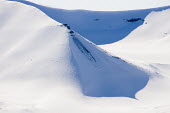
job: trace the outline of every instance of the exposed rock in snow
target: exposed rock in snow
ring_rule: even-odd
[[[39,5],[28,1],[22,0],[10,0],[13,1],[17,1],[28,5],[33,6],[39,9],[53,19],[61,23],[67,24],[68,25],[82,36],[86,38],[94,43],[98,45],[107,44],[109,44],[120,40],[127,36],[129,33],[145,22],[143,21],[131,22],[127,22],[123,19],[141,18],[144,19],[147,15],[153,11],[160,11],[165,9],[170,8],[170,6],[150,9],[129,11],[96,11],[76,10],[64,10],[55,8],[51,8]],[[97,21],[93,21],[96,20],[97,18]]]
[[[98,112],[107,113],[128,113],[154,113],[169,112],[169,108],[170,103],[165,101],[169,98],[170,91],[169,68],[168,50],[169,48],[169,10],[151,13],[145,20],[146,23],[139,27],[128,36],[121,41],[114,44],[101,46],[101,48],[79,35],[76,31],[80,32],[81,31],[89,36],[94,33],[97,38],[97,35],[105,36],[107,32],[98,32],[103,30],[103,28],[107,28],[110,23],[107,18],[118,14],[118,18],[113,21],[114,25],[118,27],[119,25],[126,26],[128,22],[122,23],[124,17],[131,18],[132,15],[136,13],[136,11],[124,12],[96,12],[90,12],[86,11],[82,14],[78,11],[68,11],[56,9],[52,9],[34,4],[30,4],[28,5],[38,6],[37,8],[16,2],[6,1],[0,1],[0,86],[0,113],[54,113],[58,112],[63,113],[100,113]],[[84,26],[78,26],[83,20],[79,21],[75,24],[76,17],[71,18],[72,14],[82,17],[76,20],[82,19],[83,15],[87,16],[85,23],[88,23]],[[141,17],[145,17],[151,10],[140,10],[142,11],[137,11]],[[134,22],[136,23],[131,30],[143,23]],[[115,32],[120,29],[110,28]],[[94,23],[101,22],[98,27]],[[155,57],[154,55],[160,55],[160,58]],[[162,27],[160,30],[160,26],[159,22],[161,22]],[[165,8],[155,9],[158,10],[167,9]],[[70,13],[70,16],[62,16]],[[62,20],[64,24],[59,24]],[[129,17],[127,15],[129,14],[133,14]],[[100,19],[96,21],[95,22],[94,19]],[[87,29],[91,28],[89,32]],[[102,29],[96,29],[101,27]],[[58,20],[59,22],[53,21]],[[100,18],[98,16],[101,14]],[[136,54],[141,52],[141,54]]]

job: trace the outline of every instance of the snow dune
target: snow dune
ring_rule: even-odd
[[[154,105],[160,106],[162,107],[155,108],[156,112],[162,112],[164,111],[168,113],[170,109],[170,105],[169,101],[170,89],[170,51],[170,18],[170,9],[168,9],[163,11],[150,13],[146,18],[144,24],[140,26],[129,34],[129,35],[122,40],[113,44],[103,45],[99,46],[101,47],[112,54],[112,55],[116,55],[122,58],[127,60],[132,63],[148,70],[153,73],[157,74],[157,76],[151,76],[148,84],[137,97],[142,100],[149,103],[153,106]]]
[[[21,90],[24,84],[31,83],[30,87],[26,85],[25,90],[29,89],[36,85],[36,80],[41,86],[41,80],[48,82],[53,81],[56,87],[61,84],[72,84],[68,87],[80,87],[84,95],[96,97],[111,97],[115,96],[120,97],[128,97],[135,98],[135,94],[147,84],[149,77],[145,72],[130,64],[124,61],[117,57],[110,56],[93,44],[82,37],[76,33],[72,32],[63,25],[54,21],[49,18],[44,14],[38,10],[34,8],[27,6],[23,6],[19,4],[15,5],[16,3],[11,4],[5,3],[2,5],[3,9],[1,16],[4,18],[1,22],[5,23],[1,28],[1,63],[1,80],[5,87],[1,87],[1,92],[4,93],[3,89],[10,89],[11,85],[12,83],[23,84],[20,89],[20,86],[12,87],[16,90],[19,89]],[[10,15],[10,20],[4,19],[9,17]],[[8,93],[11,94],[13,93],[9,91]],[[7,13],[12,12],[14,13]]]
[[[47,15],[53,19],[61,23],[68,24],[74,30],[89,40],[98,45],[107,44],[109,44],[120,40],[127,36],[128,34],[139,26],[143,24],[145,18],[150,12],[155,11],[160,11],[165,9],[170,8],[170,6],[150,9],[129,11],[96,11],[76,10],[65,10],[54,8],[47,7],[36,4],[28,1],[22,0],[10,0],[12,1],[16,1],[29,5],[33,6],[39,9],[45,13]],[[134,19],[138,18],[142,19],[135,22],[127,22],[127,20],[130,20],[136,18]]]
[[[84,94],[88,96],[99,97],[130,97],[135,98],[135,96],[136,92],[143,88],[147,83],[149,76],[145,72],[130,64],[117,57],[111,56],[108,55],[101,50],[96,47],[83,39],[82,37],[78,38],[77,34],[72,36],[73,40],[71,42],[71,48],[73,56],[73,61],[76,66],[77,77],[80,82],[80,84],[82,88]]]
[[[143,24],[133,31],[126,37],[122,40],[118,42],[112,44],[102,45],[100,46],[102,47],[108,51],[119,56],[121,56],[121,58],[125,58],[132,61],[137,61],[147,63],[155,63],[166,64],[170,64],[170,54],[168,50],[169,50],[170,46],[170,20],[169,22],[170,16],[170,9],[168,9],[163,11],[157,12],[153,12],[149,14],[146,18],[144,23]]]
[[[82,34],[88,32],[87,37],[94,33],[96,37],[98,32],[104,29],[98,29],[92,33],[85,30],[91,24],[84,20],[87,23],[85,27],[73,25],[75,17],[73,17],[73,21],[71,21],[71,16],[65,16],[57,15],[56,11],[64,14],[65,10],[51,9],[24,1],[23,2],[30,5],[37,6],[37,8],[16,2],[8,1],[0,1],[0,76],[0,112],[5,113],[54,113],[58,112],[63,113],[105,113],[114,113],[112,112],[121,113],[142,113],[169,112],[169,108],[170,103],[165,102],[169,97],[169,63],[168,63],[169,59],[161,59],[158,64],[158,59],[148,59],[146,54],[142,54],[147,57],[143,61],[142,57],[138,57],[134,52],[142,51],[142,47],[146,47],[143,51],[151,49],[158,49],[158,45],[160,45],[160,50],[163,58],[167,51],[163,51],[164,49],[168,50],[169,25],[168,21],[169,17],[169,9],[162,12],[152,13],[147,17],[145,21],[140,20],[136,22],[126,22],[130,20],[122,20],[129,24],[133,24],[133,29],[139,27],[127,37],[116,43],[101,46],[102,49],[90,41],[84,38],[80,35],[78,33],[82,31]],[[95,14],[88,17],[87,20],[95,15],[95,22],[100,20],[96,20],[99,14],[104,18],[103,15],[112,15],[112,12],[89,12]],[[154,28],[151,26],[156,25],[161,21],[164,26],[161,31],[162,35],[159,35],[160,31],[156,26]],[[141,10],[143,19],[151,10]],[[56,20],[60,17],[63,22],[71,26],[72,30],[60,23],[62,21]],[[92,32],[96,28],[106,28],[104,27],[96,27],[95,24],[90,27]],[[99,25],[103,26],[104,20],[108,26],[110,22],[104,19]],[[94,42],[100,44],[111,43],[116,40],[108,42]],[[151,43],[150,39],[154,43],[152,48],[146,45]],[[123,14],[126,12],[113,12],[116,15]],[[126,46],[128,49],[127,54],[124,53]],[[161,10],[167,8],[160,8],[158,9],[151,9],[154,10]],[[152,29],[156,34],[147,31]],[[83,11],[87,16],[89,11]],[[120,21],[114,21],[116,26]],[[126,35],[130,33],[132,29],[128,31]],[[107,34],[107,32],[102,32],[101,34]],[[70,21],[64,21],[64,19],[68,19]],[[122,28],[125,24],[120,24]],[[159,37],[163,37],[164,42]],[[82,13],[78,11],[77,15]],[[120,35],[118,40],[122,39]],[[124,19],[124,15],[120,20]],[[109,51],[109,55],[105,50]],[[73,10],[69,13],[72,14]],[[158,55],[159,51],[155,54]],[[144,22],[142,26],[140,26]]]

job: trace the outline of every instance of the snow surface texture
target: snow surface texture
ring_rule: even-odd
[[[39,9],[45,13],[50,17],[55,20],[61,23],[67,24],[74,30],[89,40],[98,45],[107,44],[109,44],[120,40],[127,36],[128,34],[139,26],[143,24],[145,18],[150,12],[155,11],[160,11],[165,9],[170,8],[170,6],[159,8],[131,11],[96,11],[76,10],[64,10],[42,6],[28,1],[22,0],[10,0],[12,1],[16,1],[29,5],[33,6]],[[126,20],[130,20],[136,18],[141,18],[140,20],[133,22],[129,22]]]
[[[154,73],[160,74],[158,75],[160,76],[152,76],[147,86],[137,97],[139,96],[140,98],[145,100],[153,104],[157,104],[159,105],[158,109],[160,109],[160,112],[164,112],[166,113],[170,112],[170,104],[168,100],[170,99],[169,97],[170,93],[170,40],[170,9],[169,9],[159,12],[153,12],[148,15],[145,20],[144,24],[140,26],[127,36],[127,37],[120,41],[112,44],[105,45],[101,45],[101,47],[109,52],[129,61],[130,62],[146,69]]]
[[[6,18],[10,15],[3,16],[4,12],[6,15],[6,9],[2,14],[3,19],[2,22],[5,23],[9,23],[2,26],[1,31],[1,46],[2,44],[1,52],[2,56],[1,63],[1,75],[3,75],[2,79],[12,79],[17,79],[17,78],[22,80],[33,79],[34,81],[34,77],[47,79],[50,78],[56,78],[60,83],[61,81],[74,80],[75,79],[79,81],[81,87],[84,94],[89,96],[100,97],[106,97],[119,96],[130,97],[135,98],[136,92],[143,88],[147,83],[149,77],[146,73],[141,71],[135,67],[116,57],[109,56],[105,53],[86,40],[82,37],[72,31],[74,33],[68,33],[69,31],[64,25],[56,24],[51,24],[52,19],[48,24],[49,19],[45,20],[47,18],[45,14],[41,17],[41,12],[37,17],[38,10],[29,10],[29,7],[24,10],[20,11],[16,11],[12,9],[16,13],[15,17],[11,16],[9,22]],[[24,15],[27,13],[28,15],[21,19],[19,16]],[[28,21],[31,17],[34,21]],[[6,8],[6,4],[2,6]],[[35,12],[30,14],[30,11]],[[40,17],[42,18],[40,22],[39,21]],[[26,74],[29,73],[29,75]]]
[[[97,46],[73,31],[72,32],[63,25],[53,20],[36,8],[15,2],[4,1],[0,1],[0,46],[0,53],[1,57],[0,62],[0,112],[5,113],[57,113],[55,112],[64,113],[114,113],[112,112],[121,113],[155,113],[170,112],[170,103],[165,101],[169,98],[169,81],[168,77],[169,73],[169,64],[150,64],[147,60],[141,60],[148,65],[143,65],[144,63],[139,62],[140,58],[136,60],[131,60],[130,55],[127,54],[127,58],[123,57],[121,53],[124,50],[119,47],[120,53],[116,54],[120,58],[109,55]],[[160,18],[156,20],[156,15],[163,18],[162,20],[167,20],[169,17],[169,10],[166,11],[155,13],[155,25]],[[114,45],[110,45],[100,46],[114,54],[109,47]],[[144,88],[149,79],[149,75],[152,76],[146,88]],[[128,61],[136,65],[133,65],[126,62]],[[121,58],[126,59],[127,61],[122,60]],[[156,73],[154,69],[159,70]],[[159,36],[155,38],[159,40]],[[168,23],[166,27],[168,30]],[[165,33],[166,37],[169,35]],[[102,98],[95,98],[97,97],[104,97]],[[138,30],[141,26],[134,31]],[[143,32],[147,32],[144,29]],[[138,100],[132,98],[134,98],[140,99]]]

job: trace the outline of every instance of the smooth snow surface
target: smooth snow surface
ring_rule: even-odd
[[[102,51],[96,48],[88,42],[81,40],[84,38],[78,38],[77,34],[72,36],[73,40],[72,42],[71,40],[71,45],[73,57],[73,61],[77,70],[77,78],[80,82],[83,92],[83,94],[87,96],[100,97],[128,97],[135,98],[135,93],[139,90],[141,89],[147,84],[149,77],[146,73],[139,70],[130,64],[129,64],[117,57],[115,57],[109,56]]]
[[[170,6],[158,8],[142,10],[128,11],[95,11],[75,10],[64,10],[46,7],[28,1],[18,0],[10,0],[12,1],[16,1],[29,5],[33,6],[39,9],[53,19],[61,23],[67,24],[74,30],[89,40],[98,45],[107,44],[109,44],[120,40],[127,36],[128,34],[139,26],[143,24],[145,18],[150,12],[155,11],[160,11],[165,9],[170,8]],[[142,19],[135,22],[129,22],[126,20],[130,20],[136,18],[140,18]]]
[[[170,52],[168,51],[170,47],[170,20],[169,22],[170,16],[170,9],[165,10],[160,12],[153,12],[148,15],[145,20],[144,24],[140,26],[128,35],[127,37],[120,41],[115,43],[106,45],[101,45],[110,52],[125,58],[132,61],[137,61],[150,63],[169,64],[170,64]],[[110,51],[109,49],[110,47]]]
[[[151,72],[159,74],[158,76],[151,76],[150,80],[146,88],[138,95],[136,96],[140,99],[144,100],[151,103],[152,105],[156,104],[160,107],[154,108],[160,110],[156,110],[154,111],[160,113],[164,112],[166,113],[170,112],[170,105],[169,101],[170,97],[169,98],[170,92],[170,40],[170,9],[168,9],[160,12],[153,12],[148,15],[145,20],[144,24],[140,26],[131,33],[127,37],[120,41],[115,43],[106,45],[102,45],[101,47],[112,54],[112,55],[116,55],[122,58],[127,60],[132,63],[144,68],[150,71]]]
[[[4,24],[1,29],[1,61],[1,74],[2,80],[10,79],[18,79],[22,81],[22,79],[28,81],[29,79],[33,80],[40,79],[49,79],[56,80],[56,83],[60,82],[63,84],[64,82],[68,83],[73,80],[78,81],[82,90],[83,94],[87,96],[102,97],[128,97],[135,98],[135,94],[147,84],[149,77],[146,73],[118,58],[110,56],[105,53],[86,40],[82,37],[75,33],[67,33],[70,31],[65,27],[56,23],[41,12],[37,9],[28,6],[25,8],[20,8],[15,10],[10,8],[8,11],[7,9],[9,6],[4,5],[1,7],[5,7],[2,15],[10,10],[10,9],[14,11],[16,16],[10,15],[4,16],[1,17],[8,18],[6,17],[10,16],[10,20],[2,19]],[[36,13],[40,12],[40,14]],[[22,17],[20,20],[20,16]]]
[[[33,6],[23,4],[13,1],[0,1],[0,113],[85,113],[170,113],[170,102],[168,101],[170,93],[170,81],[169,76],[170,72],[169,51],[169,26],[170,10],[165,10],[161,12],[153,12],[145,19],[140,23],[135,23],[134,28],[128,31],[127,37],[122,40],[112,44],[98,46],[84,38],[74,31],[80,29],[81,32],[87,27],[74,27],[75,19],[77,17],[62,16],[62,14],[66,14],[65,10],[52,9],[33,4]],[[99,14],[111,17],[112,13],[116,16],[122,13],[123,15],[130,12],[97,12]],[[63,20],[75,30],[71,31],[66,26],[59,23],[57,18],[61,18],[58,20]],[[89,17],[97,18],[96,12],[92,12],[85,11],[83,15],[91,13]],[[142,10],[137,12],[145,17],[151,10]],[[93,30],[98,27],[93,26],[91,32],[87,35],[95,33],[97,37],[98,31]],[[100,25],[109,25],[110,21],[103,21]],[[118,25],[123,25],[118,19],[113,22]],[[158,10],[167,9],[168,7],[165,8],[153,9]],[[75,15],[82,14],[79,11],[73,15]],[[87,17],[87,25],[91,28]],[[63,17],[65,17],[69,20],[65,21]],[[105,42],[100,41],[100,44],[104,44]],[[103,36],[108,34],[103,32]],[[112,32],[120,31],[118,29]],[[66,11],[68,15],[70,11]],[[127,27],[126,30],[131,27]],[[77,18],[78,20],[82,18]]]

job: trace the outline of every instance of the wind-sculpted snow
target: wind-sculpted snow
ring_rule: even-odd
[[[100,46],[106,49],[108,51],[112,53],[120,56],[121,54],[121,58],[125,58],[132,61],[137,61],[141,62],[167,64],[169,64],[170,62],[169,58],[170,58],[169,50],[170,46],[170,20],[169,22],[170,16],[170,9],[168,9],[163,11],[157,12],[153,12],[148,15],[145,19],[145,23],[133,31],[126,37],[122,40],[118,42],[111,44]]]
[[[155,74],[151,76],[149,82],[147,86],[143,91],[142,89],[142,93],[136,96],[139,97],[146,102],[146,101],[152,105],[163,106],[161,107],[155,108],[158,113],[160,113],[164,111],[168,113],[169,111],[170,113],[170,103],[166,100],[169,99],[170,91],[170,51],[170,18],[170,9],[168,9],[163,11],[150,13],[145,19],[145,23],[137,28],[121,41],[111,44],[106,45],[102,45],[101,47],[112,54],[115,54],[122,58],[127,60],[146,69]]]
[[[85,37],[89,40],[98,45],[107,44],[109,44],[120,40],[127,36],[130,33],[139,26],[143,24],[144,23],[144,19],[150,12],[155,11],[160,11],[165,9],[170,8],[170,6],[166,7],[151,9],[142,10],[128,11],[96,11],[76,10],[66,10],[51,8],[39,5],[28,1],[22,0],[9,0],[12,1],[17,1],[28,5],[33,6],[39,9],[53,19],[61,23],[70,25],[72,29],[79,33],[81,35]],[[127,20],[135,19],[136,18],[141,18],[141,20],[133,22],[128,22]]]
[[[141,68],[128,62],[130,57],[126,57],[120,56],[121,54],[110,55],[111,51],[108,53],[93,43],[84,38],[75,31],[73,26],[70,27],[70,24],[61,24],[48,17],[49,14],[55,16],[51,10],[45,10],[51,12],[47,15],[36,8],[27,5],[12,1],[0,1],[0,81],[0,113],[71,113],[142,113],[169,112],[169,102],[164,101],[168,99],[169,91],[169,64],[156,64],[154,63],[145,65]],[[169,24],[163,30],[163,39],[155,45],[166,45],[162,48],[168,47],[169,33],[167,29]],[[169,11],[165,11],[165,13],[159,13],[160,19],[166,21],[168,20]],[[150,22],[146,17],[148,27],[144,25],[143,32],[146,32],[151,25],[151,18],[149,18]],[[156,20],[158,19],[156,12],[153,17],[156,19],[153,24],[158,23]],[[94,21],[97,22],[101,20],[96,16]],[[127,47],[122,44],[120,48]],[[132,50],[128,49],[125,53],[127,53]],[[57,18],[61,18],[63,16],[57,16]],[[166,18],[162,17],[166,14]],[[156,79],[152,79],[153,76]]]
[[[89,60],[96,62],[95,58],[93,57],[90,51],[85,48],[87,47],[84,47],[84,46],[77,38],[73,36],[74,37],[72,37],[74,42],[82,53],[86,55]]]
[[[49,78],[53,78],[57,82],[65,84],[70,83],[74,90],[73,84],[80,84],[76,87],[80,87],[83,94],[87,96],[98,97],[128,97],[135,98],[135,94],[140,90],[145,87],[149,79],[149,75],[143,71],[132,65],[127,63],[120,59],[110,56],[101,50],[96,46],[82,37],[72,31],[72,32],[66,27],[57,23],[52,25],[53,21],[49,19],[51,18],[43,17],[46,15],[42,13],[39,14],[40,16],[36,16],[36,12],[32,14],[28,7],[25,11],[26,15],[21,12],[17,11],[16,10],[16,14],[21,15],[17,17],[12,16],[11,18],[12,24],[5,24],[1,29],[1,40],[2,44],[5,44],[1,50],[6,50],[1,52],[2,57],[1,64],[1,74],[6,78],[12,79],[11,78],[12,75],[16,80],[19,77],[24,80],[29,81],[29,79],[38,79],[43,78],[50,82]],[[35,19],[33,21],[26,22],[30,19],[28,17]],[[24,19],[20,20],[22,13]],[[17,31],[13,32],[14,28]],[[13,71],[8,71],[9,68]],[[41,21],[38,20],[39,17]],[[12,21],[18,19],[14,22]],[[39,24],[42,22],[44,24]],[[39,10],[34,11],[38,12]],[[11,40],[11,43],[8,41]],[[42,16],[42,20],[40,17]],[[47,19],[47,23],[45,20]],[[34,23],[33,25],[30,23]]]
[[[99,49],[94,45],[85,40],[84,38],[75,33],[71,34],[70,38],[72,39],[70,42],[70,46],[72,53],[73,56],[72,61],[75,65],[75,67],[77,71],[76,78],[78,79],[84,95],[88,96],[97,97],[128,97],[135,98],[135,94],[141,89],[144,88],[147,83],[149,79],[149,75],[145,72],[130,64],[129,64],[118,58],[110,56]]]

